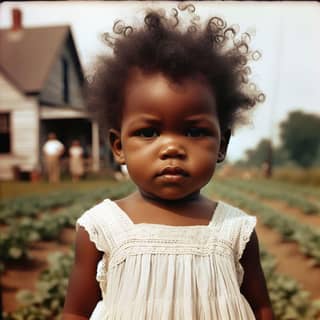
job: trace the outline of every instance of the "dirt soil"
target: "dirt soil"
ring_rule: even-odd
[[[63,252],[69,251],[74,240],[75,233],[73,229],[64,229],[61,234],[59,242],[39,241],[29,250],[32,260],[28,261],[24,264],[12,263],[6,266],[6,270],[1,280],[2,286],[2,295],[3,311],[10,312],[15,310],[20,305],[16,298],[17,292],[24,289],[35,291],[38,277],[43,270],[47,268],[47,256],[50,254],[58,251]]]
[[[303,287],[305,289],[309,291],[313,299],[320,299],[320,287],[316,279],[320,279],[320,266],[315,266],[311,258],[307,258],[300,250],[298,244],[291,242],[283,242],[279,233],[264,226],[260,223],[257,227],[257,231],[261,241],[271,254],[272,253],[277,259],[278,263],[277,270],[282,273],[290,276],[298,281]],[[250,194],[251,197],[255,197],[267,205],[287,216],[293,217],[303,224],[305,224],[313,228],[320,228],[320,215],[318,214],[310,215],[306,214],[300,209],[291,207],[286,203],[279,200],[263,199],[259,198],[252,194]]]
[[[316,227],[320,228],[320,214],[306,214],[301,210],[297,208],[293,208],[288,205],[287,204],[277,200],[269,200],[263,199],[262,202],[272,207],[273,209],[278,210],[283,214],[294,218],[307,225],[312,227]]]
[[[314,214],[308,214],[304,213],[301,209],[297,208],[290,207],[288,204],[282,201],[278,200],[262,198],[252,193],[248,193],[249,197],[255,199],[256,199],[264,204],[269,206],[287,216],[290,216],[309,226],[314,227],[319,227],[320,229],[320,212],[318,212]]]
[[[267,250],[269,252],[277,258],[277,272],[287,275],[299,282],[304,289],[310,292],[312,299],[320,299],[320,288],[319,284],[320,274],[320,267],[314,266],[312,260],[306,257],[301,253],[297,244],[293,243],[283,242],[280,235],[275,231],[268,228],[259,223],[256,228],[260,242]]]

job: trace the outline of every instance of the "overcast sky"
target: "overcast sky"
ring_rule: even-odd
[[[239,24],[240,31],[255,30],[255,36],[252,42],[252,48],[258,49],[262,53],[262,57],[259,61],[252,64],[253,80],[266,95],[266,101],[258,107],[252,114],[252,124],[238,129],[232,138],[228,154],[228,160],[235,160],[242,157],[246,149],[254,147],[263,138],[271,138],[276,145],[278,138],[278,124],[287,117],[288,112],[298,109],[320,115],[320,36],[320,4],[316,2],[256,2],[202,1],[193,2],[196,6],[196,11],[203,19],[215,15],[221,16],[226,19],[229,24]],[[117,19],[123,19],[129,23],[135,23],[143,14],[145,8],[165,8],[169,9],[177,5],[176,1],[126,1],[114,2],[78,1],[29,2],[3,2],[0,6],[0,28],[8,28],[11,23],[11,7],[20,7],[23,11],[23,23],[24,27],[67,24],[71,25],[73,34],[85,74],[92,72],[92,65],[97,54],[105,51],[105,46],[101,40],[101,34],[112,29],[113,22]]]

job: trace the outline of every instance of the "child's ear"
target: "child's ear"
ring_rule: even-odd
[[[228,146],[230,139],[231,133],[231,129],[227,129],[222,133],[220,145],[217,162],[219,163],[223,162],[226,156]]]
[[[125,160],[122,147],[121,139],[121,135],[119,131],[115,129],[110,129],[109,132],[109,143],[115,159],[119,164],[125,164]]]

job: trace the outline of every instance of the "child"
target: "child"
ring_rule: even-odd
[[[74,182],[78,181],[82,176],[84,173],[84,168],[83,149],[79,140],[76,139],[72,141],[72,145],[69,149],[69,157],[70,155],[69,162],[69,168],[71,175],[73,183]]]
[[[129,320],[178,320],[227,320],[274,319],[260,262],[257,236],[254,230],[256,219],[225,203],[204,197],[199,192],[210,180],[215,170],[216,163],[224,160],[232,128],[246,109],[255,105],[262,96],[245,80],[249,71],[247,64],[251,54],[247,45],[248,35],[236,41],[234,28],[227,27],[222,19],[213,17],[202,30],[193,19],[187,31],[177,31],[180,24],[176,9],[173,20],[155,12],[146,14],[143,27],[137,30],[117,24],[115,30],[120,36],[114,42],[114,56],[103,61],[92,83],[92,104],[99,112],[99,119],[107,124],[110,144],[116,160],[122,165],[126,164],[131,178],[138,190],[118,201],[105,200],[84,213],[77,222],[76,254],[63,313],[63,320],[96,319]]]

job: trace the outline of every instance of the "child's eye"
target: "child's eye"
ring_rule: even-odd
[[[157,137],[159,135],[158,131],[154,128],[145,128],[138,130],[136,134],[136,135],[141,137],[148,138]]]
[[[202,128],[192,127],[194,128],[189,128],[186,133],[186,136],[191,137],[201,137],[206,136],[208,135],[208,131],[206,129]]]

